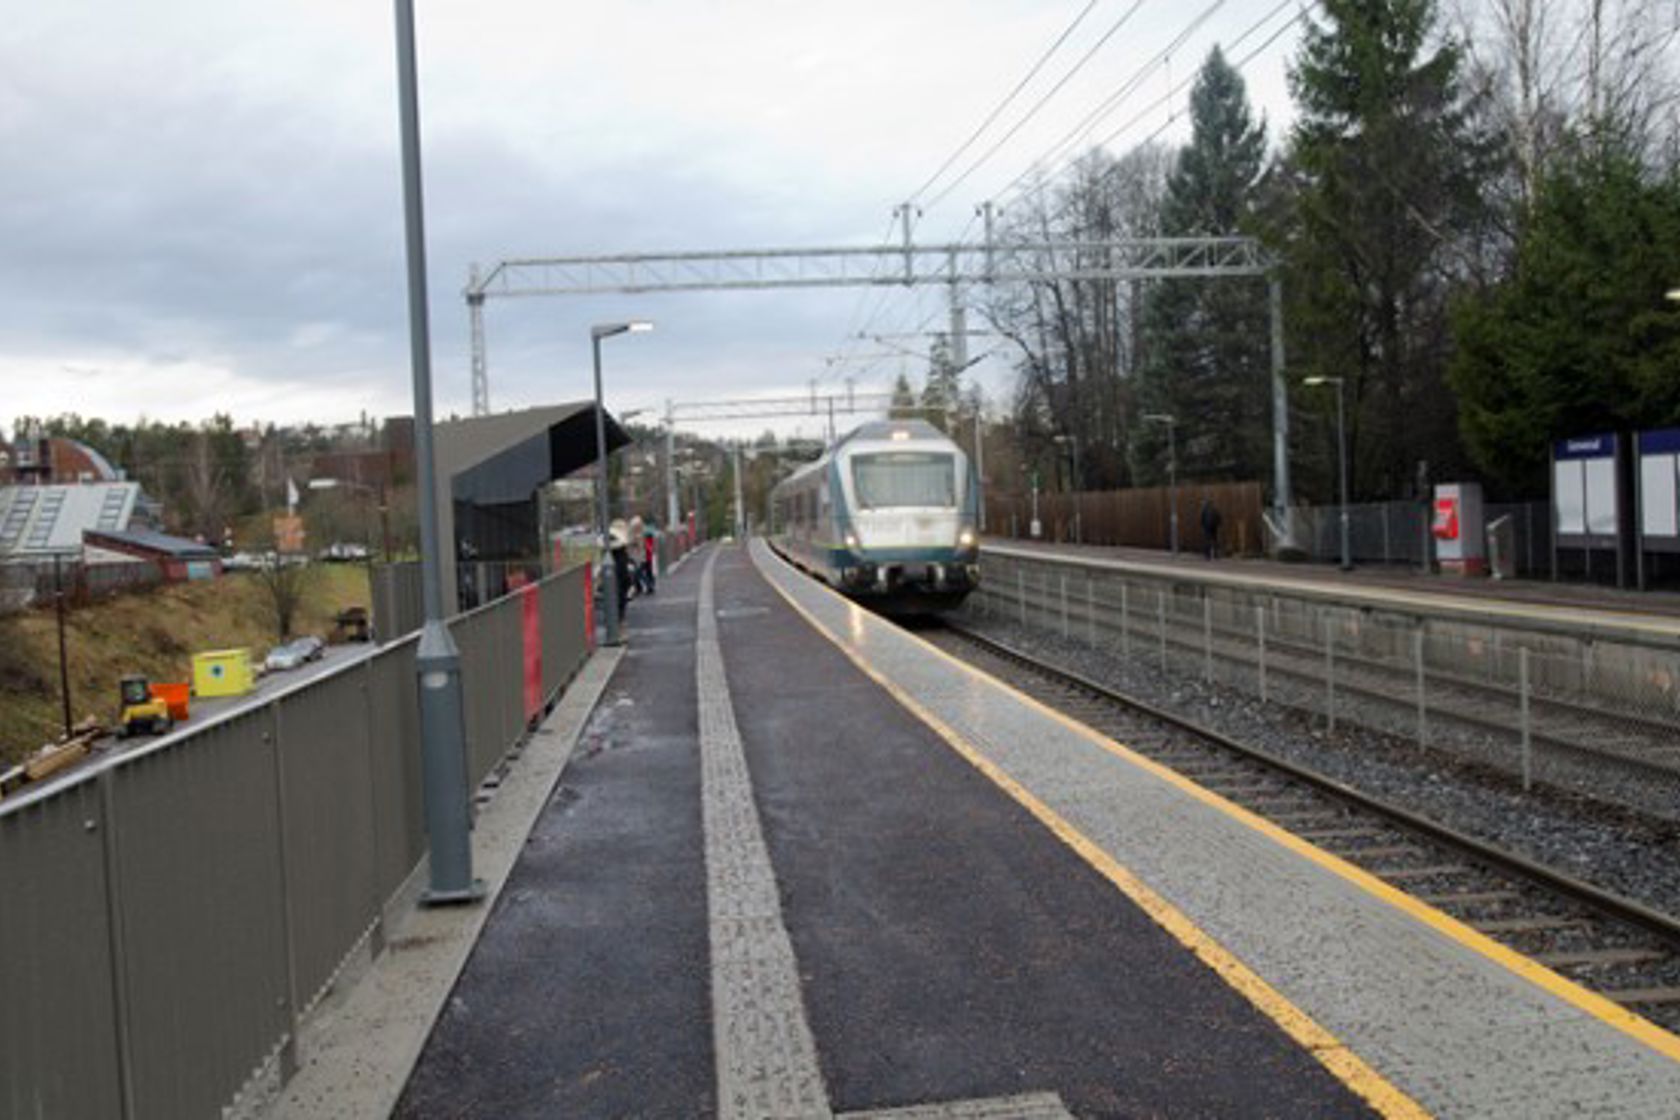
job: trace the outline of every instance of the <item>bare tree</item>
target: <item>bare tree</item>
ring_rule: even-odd
[[[217,541],[227,521],[231,505],[226,470],[215,460],[209,432],[199,431],[194,434],[185,474],[186,492],[192,528],[206,540]]]

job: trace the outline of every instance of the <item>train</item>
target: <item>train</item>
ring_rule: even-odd
[[[801,468],[771,491],[771,541],[785,558],[843,593],[893,613],[931,613],[956,607],[979,584],[978,483],[967,455],[951,439],[924,420],[890,420],[865,423],[836,441],[819,459]]]

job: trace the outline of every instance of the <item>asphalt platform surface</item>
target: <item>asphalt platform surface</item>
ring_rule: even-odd
[[[716,566],[716,618],[728,685],[830,1106],[835,1113],[1050,1092],[1081,1117],[1339,1117],[1371,1114],[1358,1098],[1098,874],[866,677],[782,601],[740,550],[726,551]],[[532,836],[396,1111],[403,1117],[700,1117],[717,1113],[694,653],[696,590],[704,564],[691,562],[630,609],[630,648]]]

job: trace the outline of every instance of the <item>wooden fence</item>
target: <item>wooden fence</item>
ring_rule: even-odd
[[[1042,493],[1037,497],[1042,540],[1167,550],[1171,543],[1171,491],[1165,487],[1081,493]],[[1204,501],[1210,501],[1221,515],[1220,548],[1227,555],[1258,555],[1264,547],[1261,515],[1264,507],[1261,485],[1257,482],[1182,484],[1177,487],[1180,551],[1202,552],[1206,544],[1200,518]],[[992,493],[986,496],[986,530],[990,535],[1024,538],[1031,537],[1032,495]]]

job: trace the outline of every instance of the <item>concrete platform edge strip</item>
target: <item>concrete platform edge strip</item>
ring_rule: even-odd
[[[1571,981],[1540,962],[1506,946],[1473,927],[1214,792],[1166,766],[1137,753],[1081,723],[1000,682],[991,682],[1112,754],[1163,779],[1193,797],[1329,871],[1480,956],[1490,960],[1561,1001],[1676,1062],[1680,1062],[1680,1038],[1626,1008]],[[907,637],[966,673],[990,680],[986,675],[912,634]]]
[[[582,667],[502,780],[494,797],[481,807],[473,832],[475,868],[487,885],[487,896],[479,906],[418,909],[412,905],[390,929],[385,950],[341,997],[325,999],[302,1031],[299,1070],[263,1115],[270,1120],[323,1120],[348,1116],[388,1116],[394,1108],[506,882],[524,844],[560,778],[578,740],[624,653],[620,648],[598,648]]]
[[[714,570],[720,550],[712,549],[702,574],[697,613],[696,665],[702,780],[702,796],[718,1112],[723,1118],[832,1117],[802,994],[792,943],[784,923],[774,874],[753,796],[750,776],[726,680],[714,609]]]
[[[1315,1057],[1329,1072],[1386,1118],[1424,1118],[1432,1114],[1391,1083],[1185,916],[965,740],[960,734],[860,656],[797,601],[772,577],[768,580],[785,602],[905,709],[931,729],[956,752],[1011,797],[1229,985]],[[1096,734],[1021,694],[1020,699],[1086,735]],[[761,569],[780,562],[757,547],[753,555]],[[926,649],[961,665],[929,644]]]

